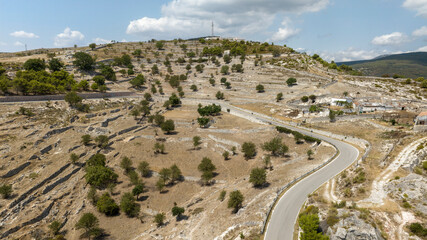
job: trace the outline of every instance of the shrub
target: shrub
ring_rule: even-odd
[[[108,142],[109,140],[107,136],[105,135],[100,135],[95,138],[95,143],[96,141],[97,146],[103,149],[107,147],[108,147]]]
[[[226,195],[226,191],[224,190],[223,189],[220,193],[220,195],[218,199],[221,201],[223,201],[224,200]]]
[[[253,168],[250,175],[249,182],[251,182],[252,183],[254,187],[261,187],[265,185],[267,181],[266,180],[266,170],[263,168]]]
[[[166,120],[165,122],[160,125],[161,129],[168,134],[172,132],[174,129],[175,131],[175,126],[173,120]]]
[[[148,162],[144,161],[142,162],[138,165],[138,169],[140,172],[142,177],[149,177],[151,174],[151,170]]]
[[[132,171],[132,162],[130,158],[129,160],[129,158],[125,156],[126,157],[123,157],[120,164],[121,168],[123,168],[127,174],[131,169]]]
[[[156,223],[158,227],[159,227],[164,224],[165,216],[165,214],[163,213],[159,213],[155,215],[154,219],[154,223]]]
[[[105,166],[106,160],[106,159],[105,155],[98,153],[89,158],[86,163],[88,167],[89,166]]]
[[[135,217],[139,215],[140,207],[135,201],[135,199],[132,193],[125,193],[122,197],[120,204],[120,207],[123,212],[128,216],[131,217]]]
[[[273,139],[268,142],[266,142],[261,146],[263,150],[268,151],[270,151],[272,155],[278,156],[279,155],[283,155],[288,152],[288,148],[289,149],[286,145],[282,143],[282,138],[278,137],[274,137]]]
[[[99,199],[97,202],[97,209],[102,213],[103,213],[108,216],[113,216],[118,214],[119,212],[119,206],[115,203],[114,199],[112,199],[108,193],[104,193]]]
[[[244,153],[244,157],[247,159],[253,158],[256,154],[256,147],[254,143],[250,142],[244,142],[242,146],[242,152]]]
[[[182,207],[174,206],[171,211],[172,211],[173,216],[176,216],[176,219],[179,220],[184,212],[185,212],[185,209]]]
[[[107,167],[103,166],[90,166],[86,168],[85,180],[86,178],[87,183],[97,187],[106,187],[109,183],[113,183],[117,181],[118,175],[111,169]]]
[[[12,185],[4,184],[0,186],[0,193],[3,197],[5,199],[9,198],[11,195],[13,191],[12,189]]]
[[[75,225],[76,229],[84,229],[85,231],[85,233],[81,236],[90,238],[90,236],[97,237],[101,235],[102,233],[102,231],[99,227],[98,229],[99,224],[99,220],[91,213],[85,213],[79,220]]]
[[[228,208],[233,208],[233,213],[237,213],[238,210],[243,206],[242,204],[244,200],[244,196],[242,194],[239,190],[234,190],[236,191],[231,192],[229,198],[228,204]]]

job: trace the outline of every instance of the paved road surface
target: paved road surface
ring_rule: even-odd
[[[349,166],[359,157],[359,152],[356,148],[349,144],[338,140],[287,125],[272,118],[258,113],[254,113],[234,107],[226,103],[214,101],[199,101],[207,103],[210,102],[219,104],[224,108],[229,108],[231,113],[247,119],[269,123],[273,125],[285,127],[302,133],[311,136],[315,137],[333,144],[339,151],[338,156],[327,165],[316,172],[303,179],[288,190],[284,194],[277,203],[273,210],[265,235],[266,240],[293,240],[294,227],[300,210],[306,200],[308,195],[313,192],[323,184]]]

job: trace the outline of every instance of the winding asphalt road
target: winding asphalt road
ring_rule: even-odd
[[[327,165],[298,182],[284,193],[275,206],[271,215],[265,234],[265,240],[293,240],[294,228],[300,210],[307,198],[307,196],[313,192],[326,182],[344,170],[357,160],[359,153],[358,149],[347,143],[306,130],[287,125],[280,121],[265,115],[232,106],[227,103],[223,102],[208,100],[182,99],[183,102],[192,101],[196,101],[207,104],[213,103],[218,104],[224,109],[230,109],[230,113],[249,120],[262,122],[273,125],[285,127],[299,132],[303,134],[317,138],[330,143],[336,147],[339,152],[337,156]]]
[[[290,126],[268,116],[232,106],[225,102],[221,101],[183,98],[183,102],[186,103],[194,104],[195,102],[209,104],[213,103],[218,104],[224,109],[230,109],[230,113],[249,120],[261,122],[284,127],[297,131],[303,134],[315,137],[332,144],[336,147],[339,152],[335,159],[325,166],[297,183],[285,192],[275,206],[266,230],[265,235],[265,240],[293,240],[294,228],[300,210],[306,200],[308,195],[313,192],[323,184],[349,166],[358,158],[359,152],[356,148],[347,143],[302,129]],[[30,99],[12,99],[16,101],[6,101],[9,102],[44,101],[51,99],[38,98],[37,99]],[[128,97],[134,95],[126,92],[117,94],[117,96],[113,95],[108,97]],[[100,98],[101,96],[94,96],[88,98]],[[158,99],[163,99],[163,96]]]
[[[252,112],[235,107],[225,103],[214,101],[209,101],[213,103],[219,104],[224,108],[229,108],[231,114],[252,120],[268,123],[277,126],[285,127],[299,132],[303,134],[315,137],[330,143],[336,147],[339,152],[337,156],[330,163],[297,183],[285,192],[274,207],[272,214],[265,233],[265,240],[293,240],[294,228],[300,210],[307,198],[307,196],[313,192],[326,182],[348,167],[357,160],[359,153],[358,149],[347,143],[302,129],[290,126],[268,116]]]

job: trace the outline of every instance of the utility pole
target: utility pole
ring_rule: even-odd
[[[213,38],[214,34],[214,22],[212,20],[212,31],[211,35]]]

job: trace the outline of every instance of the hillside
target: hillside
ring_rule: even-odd
[[[390,55],[370,60],[361,61],[341,62],[336,64],[341,65],[345,64],[363,72],[363,73],[367,75],[380,76],[387,74],[391,76],[397,74],[412,78],[427,77],[427,52],[413,52],[415,53],[410,53]]]

